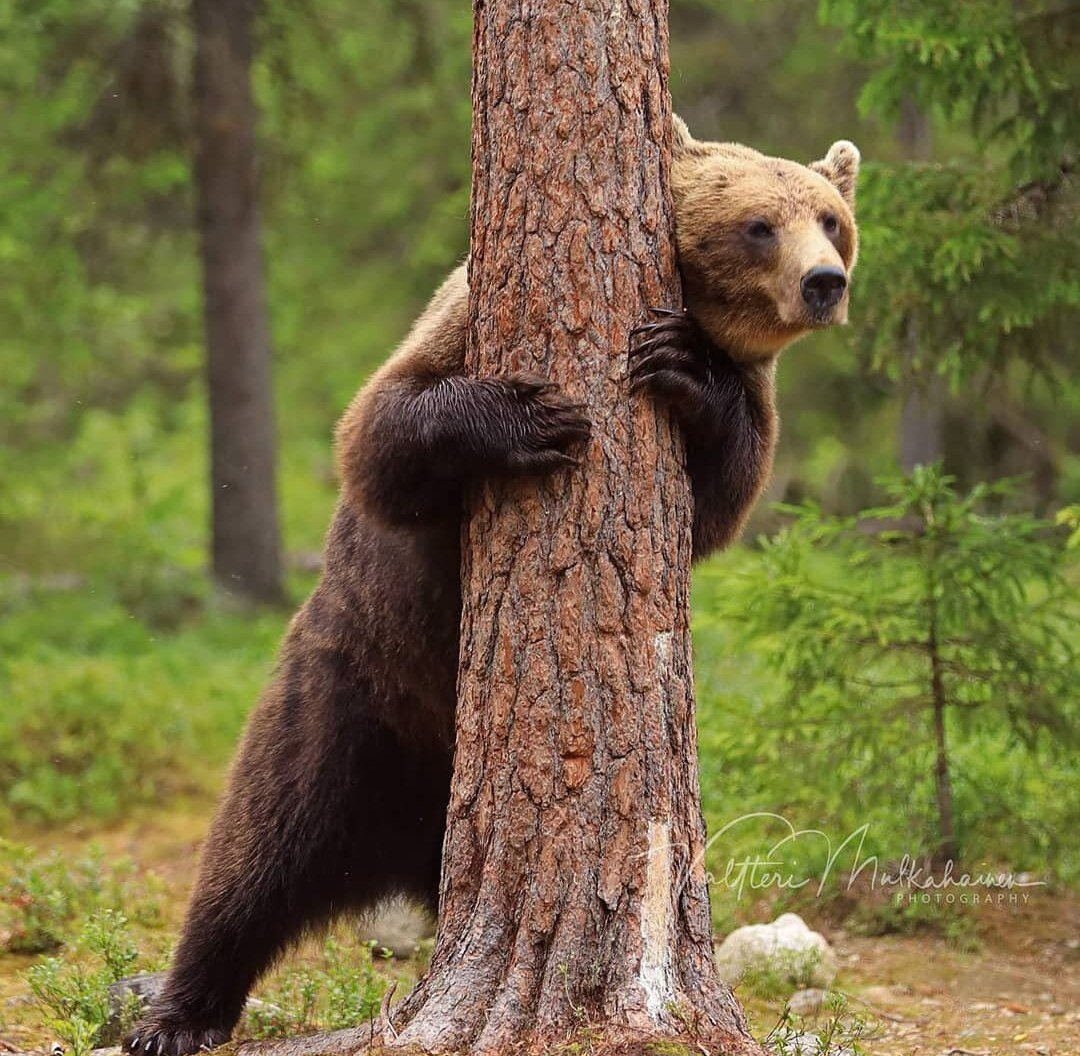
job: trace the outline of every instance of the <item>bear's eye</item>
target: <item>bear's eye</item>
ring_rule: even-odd
[[[757,219],[749,223],[746,228],[747,233],[750,238],[763,241],[771,238],[774,234],[774,230],[773,226],[763,219]]]
[[[839,226],[838,218],[833,214],[826,214],[822,220],[822,224],[825,231],[828,235],[833,235],[837,233]]]

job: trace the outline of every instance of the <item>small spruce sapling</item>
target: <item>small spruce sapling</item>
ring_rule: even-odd
[[[761,565],[740,578],[743,589],[731,593],[731,610],[750,637],[768,639],[764,653],[783,677],[789,724],[826,727],[836,756],[826,762],[840,773],[865,773],[911,766],[913,753],[932,797],[933,826],[916,833],[919,853],[929,852],[938,864],[963,855],[964,818],[956,815],[954,746],[979,725],[1003,729],[1012,741],[1027,749],[1067,749],[1074,729],[1075,689],[1080,680],[1076,639],[1077,597],[1068,580],[1069,549],[1052,525],[1025,514],[986,512],[1005,503],[1014,483],[981,484],[962,495],[938,465],[883,482],[891,503],[850,518],[826,516],[814,504],[783,508],[795,521],[764,545]]]

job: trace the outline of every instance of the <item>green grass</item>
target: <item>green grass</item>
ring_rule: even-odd
[[[123,858],[111,858],[95,847],[82,854],[40,853],[8,841],[0,841],[0,984],[8,974],[22,977],[18,993],[31,995],[0,1021],[0,1028],[17,1024],[34,1036],[59,1038],[75,1056],[114,1042],[138,1016],[137,1002],[109,1003],[108,985],[135,972],[158,971],[166,966],[179,922],[176,884]],[[240,1030],[244,1037],[265,1038],[354,1026],[374,1018],[387,986],[398,979],[405,993],[423,967],[423,955],[406,962],[390,962],[361,940],[353,923],[343,920],[326,935],[306,940],[288,959],[260,982]]]
[[[110,1001],[109,986],[133,972],[138,958],[138,950],[129,933],[127,918],[119,911],[107,910],[91,917],[64,957],[48,957],[29,969],[26,980],[51,1032],[63,1042],[74,1056],[82,1056],[122,1033],[137,1017],[137,1003],[127,999],[115,1010]],[[106,1038],[106,1030],[111,1027],[111,1036]]]
[[[115,1043],[140,1015],[139,1000],[129,992],[120,1003],[110,998],[109,985],[134,973],[161,967],[161,958],[144,954],[137,939],[146,929],[134,929],[126,914],[115,907],[105,908],[102,899],[77,928],[67,926],[61,954],[40,958],[25,973],[39,1023],[53,1036],[60,1039],[74,1056],[84,1056],[95,1048]],[[262,1039],[353,1027],[376,1018],[383,995],[393,980],[387,963],[376,957],[372,944],[361,942],[344,927],[326,936],[316,948],[312,945],[262,981],[239,1029],[241,1036]],[[421,967],[418,961],[402,969],[410,987]],[[137,898],[136,890],[124,893]]]
[[[389,983],[386,961],[377,955],[371,943],[356,942],[355,937],[340,932],[328,934],[314,956],[286,966],[259,994],[259,1004],[249,1008],[244,1033],[255,1038],[287,1037],[322,1030],[345,1029],[372,1021],[378,1015],[380,1003]]]

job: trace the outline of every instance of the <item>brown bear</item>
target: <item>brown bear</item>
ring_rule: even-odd
[[[483,476],[547,472],[565,465],[590,433],[582,409],[546,380],[531,376],[469,378],[465,373],[467,274],[461,267],[444,283],[399,349],[356,396],[337,431],[343,493],[327,537],[325,573],[287,632],[273,680],[250,720],[202,854],[201,868],[171,972],[147,1016],[124,1042],[129,1053],[178,1056],[227,1040],[254,981],[295,936],[345,910],[363,910],[398,892],[436,908],[442,841],[451,774],[460,606],[459,539],[464,489]],[[778,351],[808,331],[846,320],[848,279],[857,254],[853,204],[859,156],[852,144],[840,142],[810,168],[735,145],[697,142],[676,118],[673,182],[679,258],[687,310],[663,313],[637,330],[628,366],[629,384],[671,404],[685,435],[687,463],[695,500],[694,551],[698,558],[734,539],[768,478],[777,434],[773,374]]]

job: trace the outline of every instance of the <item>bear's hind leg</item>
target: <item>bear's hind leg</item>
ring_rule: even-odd
[[[258,853],[238,846],[252,822],[245,818],[245,803],[232,796],[224,803],[206,847],[202,869],[173,962],[164,986],[147,1015],[125,1040],[124,1050],[144,1056],[182,1056],[226,1042],[242,1013],[250,989],[286,946],[305,930],[326,922],[335,910],[357,895],[345,889],[345,878],[334,869],[335,849],[295,824],[303,819],[282,817],[280,829],[260,824]],[[281,794],[266,790],[268,800]]]
[[[372,905],[401,886],[371,833],[395,787],[372,785],[371,758],[390,766],[385,756],[394,749],[370,715],[369,687],[358,684],[348,659],[330,652],[298,649],[289,642],[276,679],[250,725],[232,771],[230,786],[211,828],[179,946],[162,990],[149,1011],[125,1041],[124,1049],[139,1056],[181,1056],[225,1042],[239,1019],[251,986],[290,942],[306,930],[323,924],[344,908]],[[361,869],[355,853],[360,845],[369,851]]]

